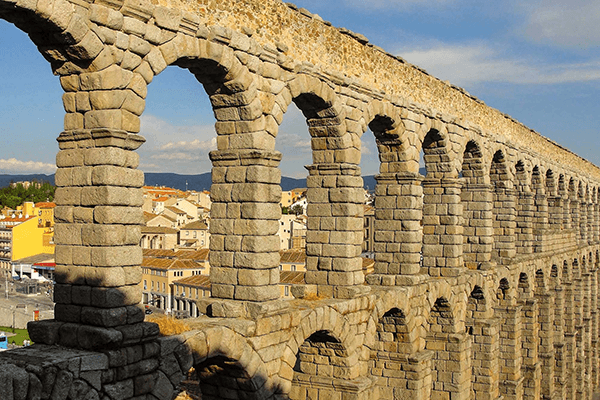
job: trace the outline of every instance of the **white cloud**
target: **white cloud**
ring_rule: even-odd
[[[203,173],[209,171],[211,166],[208,156],[208,152],[216,149],[216,133],[212,124],[187,126],[179,125],[174,125],[167,121],[152,115],[144,114],[141,118],[141,134],[148,140],[140,149],[141,163],[140,168],[147,172]],[[149,162],[153,159],[157,162]]]
[[[10,174],[21,173],[25,174],[32,173],[38,173],[51,174],[56,171],[56,166],[53,164],[31,161],[24,161],[18,160],[14,158],[8,159],[0,159],[0,173],[12,173]]]
[[[541,0],[532,7],[528,7],[529,15],[524,27],[518,32],[533,41],[563,47],[584,49],[600,45],[600,2],[596,0]]]
[[[371,142],[369,142],[362,140],[361,143],[361,152],[363,156],[368,155],[372,155],[375,153],[371,147]]]
[[[541,60],[519,56],[506,55],[499,50],[500,46],[481,42],[482,43],[448,45],[437,43],[428,48],[418,48],[401,51],[400,55],[408,61],[425,69],[436,77],[458,85],[470,85],[485,82],[503,82],[517,84],[552,84],[582,82],[600,80],[600,60],[595,60],[579,63],[551,63]]]
[[[209,151],[217,149],[217,142],[216,137],[211,138],[213,139],[202,141],[196,138],[192,141],[188,141],[170,142],[160,147],[161,150],[172,150],[176,149],[191,150],[202,150]]]

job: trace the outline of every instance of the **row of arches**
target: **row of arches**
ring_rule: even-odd
[[[312,149],[313,163],[308,168],[307,284],[318,286],[318,292],[324,296],[352,297],[365,279],[361,269],[363,199],[360,167],[362,137],[369,127],[375,136],[381,164],[376,191],[375,273],[369,284],[409,283],[413,275],[456,276],[462,267],[485,269],[499,263],[504,265],[516,255],[560,250],[572,244],[573,234],[580,245],[598,240],[598,189],[592,178],[545,158],[540,161],[530,149],[510,147],[475,130],[396,98],[355,93],[346,83],[334,83],[309,68],[296,70],[282,67],[279,61],[257,56],[260,46],[245,34],[237,39],[257,45],[242,48],[224,38],[235,36],[225,28],[198,25],[194,36],[188,28],[164,26],[161,17],[145,18],[125,28],[118,22],[130,17],[99,3],[82,10],[67,2],[56,5],[42,30],[65,32],[39,45],[61,79],[66,127],[59,140],[56,204],[60,207],[76,207],[79,214],[96,207],[117,205],[138,209],[136,197],[122,195],[117,203],[108,194],[83,202],[74,192],[94,190],[96,186],[111,186],[122,192],[140,186],[140,175],[132,172],[137,166],[135,150],[142,144],[139,121],[152,80],[172,64],[190,71],[208,93],[216,120],[217,150],[210,153],[213,169],[211,224],[211,269],[214,297],[265,302],[279,297],[278,285],[269,275],[278,268],[276,240],[281,154],[274,150],[278,131],[289,105],[294,102],[305,116]],[[94,157],[93,169],[109,167],[116,178],[87,180],[89,160],[81,161],[89,147],[117,147],[129,161],[116,163],[114,156]],[[58,218],[56,232],[58,246],[77,246],[80,240],[60,240],[64,232],[78,230],[71,218]],[[48,10],[17,10],[4,16],[13,21],[45,15]],[[259,278],[239,279],[238,269],[252,269]],[[225,245],[234,235],[237,241],[252,243],[244,246]],[[163,9],[149,5],[148,15],[162,15]],[[92,221],[82,223],[109,226],[119,221]],[[427,174],[418,174],[421,150]],[[205,33],[211,30],[228,33],[218,39]],[[132,244],[125,238],[112,244],[120,248]],[[85,20],[97,29],[76,29]],[[68,267],[73,262],[67,258],[57,263]],[[294,63],[283,51],[279,58]],[[79,52],[63,45],[75,43]],[[118,31],[123,40],[114,40]]]
[[[593,390],[600,383],[598,343],[599,329],[599,253],[579,253],[568,259],[558,257],[534,264],[525,262],[511,271],[485,276],[479,272],[473,272],[464,286],[451,287],[443,283],[429,285],[429,290],[412,292],[387,290],[375,293],[376,298],[353,311],[351,305],[330,307],[319,302],[275,347],[280,350],[277,362],[263,355],[268,353],[258,343],[266,337],[239,339],[251,341],[265,363],[260,365],[261,375],[257,377],[244,371],[245,367],[227,352],[215,354],[215,359],[201,358],[204,375],[195,375],[210,393],[225,393],[213,387],[219,380],[209,371],[245,382],[259,380],[262,396],[295,399],[327,397],[364,399],[411,398],[419,399],[456,398],[476,400],[489,399],[592,399]],[[278,375],[268,377],[269,363],[280,365]],[[242,385],[245,398],[259,398]],[[236,367],[229,370],[223,359]],[[229,391],[238,388],[234,384],[228,384]],[[367,318],[357,316],[367,311]]]

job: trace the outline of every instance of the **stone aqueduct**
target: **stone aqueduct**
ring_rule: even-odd
[[[599,169],[465,92],[370,44],[363,36],[335,27],[305,10],[275,0],[154,0],[0,0],[0,16],[28,33],[60,79],[66,113],[57,156],[55,320],[29,324],[35,347],[4,353],[0,360],[0,398],[5,399],[169,400],[186,388],[205,398],[278,399],[590,399],[599,382],[598,265],[600,261]],[[192,332],[160,339],[156,325],[145,322],[140,306],[140,234],[143,174],[138,168],[139,120],[152,79],[171,64],[189,70],[203,84],[215,111],[218,150],[212,152],[211,299],[200,304],[207,316],[192,321]],[[313,162],[308,168],[307,284],[294,289],[295,301],[279,301],[277,224],[280,213],[280,154],[274,150],[278,128],[291,101],[305,114],[312,142]],[[376,192],[376,272],[364,278],[359,257],[362,238],[360,139],[369,126],[376,137],[381,163]],[[420,150],[427,166],[427,176],[418,174]]]

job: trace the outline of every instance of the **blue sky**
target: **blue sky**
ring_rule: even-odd
[[[438,77],[463,87],[492,107],[497,108],[594,163],[600,165],[599,137],[600,95],[600,2],[589,0],[544,0],[483,2],[479,0],[296,0],[297,6],[306,8],[337,25],[364,34],[375,44],[416,64]],[[3,144],[0,148],[0,173],[22,173],[53,172],[54,157],[58,148],[55,139],[61,131],[64,114],[61,101],[62,91],[48,64],[25,35],[12,25],[0,20],[0,113]],[[142,169],[147,172],[201,173],[211,170],[207,154],[215,146],[214,121],[206,93],[192,75],[176,67],[169,67],[150,84],[141,132],[149,141],[140,149]],[[309,136],[303,118],[296,108],[291,106],[280,129],[276,147],[285,155],[280,168],[284,175],[298,177],[307,175],[302,165],[311,164]],[[368,133],[363,136],[363,174],[377,173],[377,156],[372,134]]]

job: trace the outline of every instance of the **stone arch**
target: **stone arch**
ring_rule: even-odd
[[[257,78],[239,61],[231,47],[203,39],[190,36],[179,32],[173,39],[152,49],[147,57],[154,60],[151,70],[154,76],[158,75],[168,66],[173,65],[187,70],[193,74],[203,87],[210,99],[216,121],[215,128],[218,136],[217,147],[219,151],[240,150],[251,150],[274,151],[276,131],[267,128],[266,118],[263,112],[263,107],[257,91]]]
[[[489,304],[484,291],[479,285],[475,285],[468,299],[467,308],[466,331],[471,337],[471,372],[472,376],[471,383],[471,388],[472,398],[477,399],[485,399],[487,395],[496,398],[499,394],[498,378],[499,368],[498,360],[499,354],[499,350],[498,320],[493,318],[494,313],[492,304]]]
[[[344,364],[343,372],[349,374],[344,378],[353,379],[358,375],[358,364],[365,361],[360,359],[360,355],[361,343],[356,342],[356,336],[351,334],[352,329],[346,318],[334,309],[328,307],[324,307],[319,310],[314,310],[303,318],[301,322],[290,334],[291,339],[286,343],[282,352],[281,363],[279,374],[282,379],[281,386],[287,388],[283,393],[290,393],[299,395],[301,385],[291,383],[296,372],[295,369],[301,346],[316,332],[325,332],[330,336],[336,340],[333,343],[339,342],[340,347],[344,349],[346,355],[349,361]]]
[[[435,281],[435,285],[431,285],[427,294],[426,301],[422,309],[423,313],[418,315],[423,324],[425,334],[430,332],[430,326],[431,322],[437,322],[436,317],[431,316],[431,311],[449,308],[450,313],[453,317],[449,320],[442,321],[445,323],[450,321],[454,324],[451,328],[445,328],[446,332],[449,329],[454,333],[461,333],[465,331],[464,324],[466,316],[466,305],[469,294],[467,290],[454,291],[452,286],[445,280]]]
[[[527,273],[523,272],[519,273],[518,288],[519,298],[522,299],[526,299],[532,296],[532,291]]]
[[[217,399],[234,396],[237,398],[262,399],[270,397],[278,388],[277,379],[270,377],[267,368],[259,355],[247,342],[245,338],[230,329],[223,326],[215,326],[199,331],[186,333],[185,340],[179,337],[167,338],[163,340],[162,346],[170,346],[167,342],[172,342],[175,347],[174,354],[186,380],[186,384],[182,385],[183,389],[193,393],[199,390],[203,399]],[[169,380],[173,379],[171,370],[162,371],[162,367],[159,367],[158,385],[164,390],[169,387]],[[168,369],[169,362],[160,365]],[[177,346],[177,341],[183,341]]]
[[[421,148],[423,151],[424,162],[427,173],[426,177],[435,179],[450,178],[457,178],[457,172],[452,163],[450,156],[450,145],[447,131],[445,125],[437,121],[432,121],[432,125],[430,129],[421,131],[422,138],[421,143]]]
[[[211,237],[210,272],[212,282],[212,297],[241,300],[262,301],[278,299],[280,292],[278,285],[279,245],[276,235],[278,223],[272,216],[280,212],[279,203],[281,196],[279,165],[281,153],[274,151],[276,131],[267,126],[267,121],[258,92],[258,78],[235,55],[232,47],[180,32],[159,46],[152,46],[142,60],[121,66],[121,73],[132,77],[127,89],[134,93],[135,101],[122,112],[138,120],[143,111],[147,88],[155,76],[172,64],[192,73],[208,94],[216,120],[217,150],[208,153],[212,162],[211,211],[210,233]],[[225,249],[225,236],[247,241],[243,249],[244,255],[233,260]],[[262,207],[257,210],[256,203],[262,203]],[[245,271],[241,274],[236,271],[240,268]],[[238,226],[232,230],[234,221]]]
[[[535,215],[534,210],[535,206],[534,201],[534,196],[531,191],[529,174],[526,169],[526,165],[523,160],[519,160],[515,165],[515,182],[517,191],[516,212],[516,250],[518,254],[529,254],[533,252],[534,235],[533,230],[534,226],[533,219]]]
[[[509,281],[507,278],[501,278],[499,282],[498,287],[496,294],[497,299],[500,304],[506,303],[510,303],[515,297]]]
[[[492,220],[493,230],[493,248],[492,255],[495,260],[509,259],[515,256],[516,252],[515,248],[516,210],[516,201],[513,181],[507,158],[503,150],[499,150],[494,153],[490,167],[490,178],[493,194]]]
[[[345,120],[345,111],[337,95],[329,85],[315,77],[304,74],[299,74],[287,84],[287,88],[279,96],[290,95],[286,107],[292,101],[296,104],[307,120],[308,127],[312,142],[313,152],[313,160],[314,164],[348,162],[357,165],[360,161],[360,147],[355,144],[356,140],[351,139],[351,134],[346,131]],[[344,159],[343,154],[350,158]]]
[[[409,337],[409,342],[414,342],[419,340],[418,328],[416,330],[417,321],[414,314],[416,308],[410,307],[411,300],[406,293],[390,296],[383,296],[379,298],[370,314],[365,335],[364,346],[373,350],[377,345],[377,333],[378,325],[383,318],[385,314],[392,310],[401,310],[403,315],[404,323],[408,326],[409,330],[413,336]],[[417,344],[413,351],[417,351],[419,348]]]
[[[476,141],[470,139],[465,146],[462,167],[462,186],[460,194],[462,206],[463,228],[463,258],[466,267],[470,269],[486,269],[490,267],[493,244],[493,220],[492,215],[493,197],[489,180],[489,175],[485,173],[485,167],[482,150]]]
[[[362,120],[367,122],[376,139],[380,161],[380,173],[376,175],[374,239],[375,260],[374,273],[367,278],[369,283],[376,285],[396,285],[396,275],[412,276],[420,272],[421,249],[414,245],[422,241],[420,226],[422,219],[422,198],[421,177],[417,170],[419,166],[413,140],[405,134],[405,126],[398,109],[388,102],[373,100],[366,109]],[[414,132],[410,131],[409,136],[414,136]]]
[[[394,307],[383,314],[376,324],[376,330],[375,349],[371,350],[371,360],[369,361],[370,375],[378,379],[380,395],[387,398],[396,398],[408,395],[416,391],[413,383],[415,379],[419,380],[422,363],[417,361],[418,357],[414,357],[417,337],[407,322],[407,317],[402,309]],[[392,375],[385,372],[391,369],[398,371]]]
[[[577,191],[577,195],[579,203],[579,224],[578,228],[579,232],[579,240],[581,245],[588,244],[588,208],[587,204],[588,192],[588,187],[587,183],[580,179],[579,184]]]
[[[337,387],[339,392],[347,392],[351,393],[357,389],[352,387],[352,380],[358,378],[359,374],[355,364],[357,361],[343,344],[340,339],[327,330],[321,330],[312,333],[299,347],[294,368],[294,373],[290,395],[290,399],[304,399],[311,393],[315,391],[322,397],[331,393],[332,387]],[[341,388],[339,387],[341,382],[346,382],[348,386]]]
[[[533,232],[532,232],[534,239],[533,248],[533,252],[540,252],[544,251],[544,243],[545,231],[548,227],[549,213],[548,211],[549,207],[548,199],[546,193],[544,180],[545,176],[537,165],[532,169],[531,188],[533,196]]]
[[[478,285],[475,285],[469,296],[468,300],[467,309],[467,318],[472,320],[480,318],[489,318],[492,310],[491,306],[487,301],[484,290]]]
[[[429,327],[429,335],[433,334],[442,333],[447,334],[456,333],[455,320],[450,303],[445,297],[438,297],[432,307],[427,319],[427,323]]]
[[[427,173],[423,183],[423,218],[422,222],[423,230],[423,272],[435,277],[442,276],[456,276],[464,264],[462,253],[462,206],[460,202],[460,184],[458,177],[457,170],[453,164],[450,155],[450,144],[445,125],[434,120],[431,127],[424,136],[422,146]],[[441,235],[445,235],[445,243],[441,239]],[[450,257],[442,255],[452,253]]]
[[[534,294],[539,295],[545,293],[547,290],[547,284],[545,276],[544,270],[540,268],[535,271],[534,290]]]
[[[411,170],[411,162],[417,161],[409,159],[405,153],[410,146],[403,136],[405,131],[405,127],[398,109],[392,103],[373,100],[367,107],[364,114],[364,118],[368,127],[374,134],[379,155],[380,163],[380,173],[391,173],[406,172]]]
[[[426,322],[429,327],[426,345],[426,350],[433,351],[431,368],[432,378],[432,384],[431,397],[451,398],[455,396],[465,396],[469,391],[471,379],[471,367],[466,355],[469,351],[471,340],[465,333],[460,334],[456,333],[456,321],[449,302],[445,297],[438,297],[432,307]],[[457,362],[451,373],[448,373],[447,360],[462,360]]]
[[[545,176],[545,189],[548,205],[548,221],[550,229],[554,229],[557,230],[562,228],[563,216],[562,202],[559,193],[559,188],[557,176],[552,169],[547,169]]]
[[[471,139],[467,143],[465,147],[462,159],[462,173],[463,181],[470,184],[485,184],[489,182],[489,176],[486,176],[485,171],[485,166],[483,158],[483,152],[480,145],[475,140]]]
[[[90,28],[86,17],[76,10],[75,5],[68,1],[42,2],[23,2],[1,1],[0,6],[0,18],[12,23],[19,29],[27,33],[36,45],[43,56],[51,63],[53,71],[60,75],[64,75],[67,70],[85,70],[104,49],[103,40]]]
[[[313,164],[306,167],[310,173],[307,180],[308,220],[306,245],[307,264],[306,283],[316,285],[318,294],[328,297],[351,297],[356,289],[348,289],[364,282],[364,275],[362,271],[362,261],[359,256],[362,250],[363,235],[359,234],[363,228],[364,201],[363,184],[360,167],[360,138],[358,133],[347,131],[345,117],[346,112],[337,95],[330,86],[319,79],[305,74],[300,74],[286,85],[290,101],[294,101],[307,119],[313,151]],[[320,223],[321,218],[335,217],[335,226]],[[335,248],[332,252],[322,251],[324,246]],[[330,236],[326,244],[322,242],[323,235]],[[323,271],[329,278],[322,279]]]
[[[547,195],[550,196],[556,196],[558,193],[558,187],[557,182],[556,175],[552,169],[547,169],[545,175],[545,190]]]

